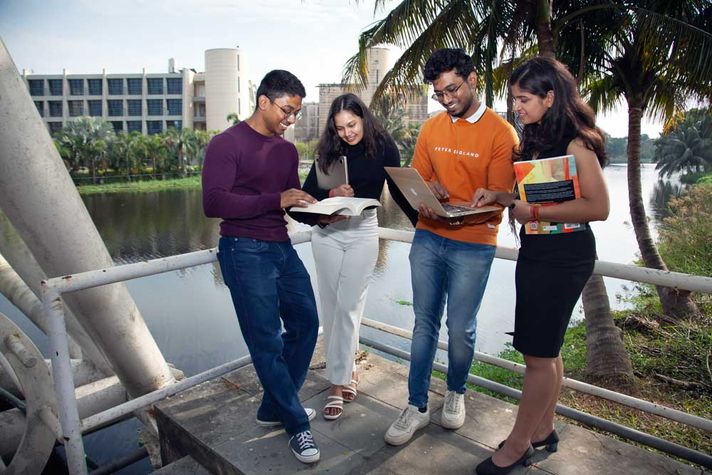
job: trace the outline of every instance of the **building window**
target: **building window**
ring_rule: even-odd
[[[166,102],[167,103],[168,115],[182,115],[182,99],[167,99]]]
[[[163,100],[159,99],[147,99],[147,114],[150,116],[158,116],[163,115]]]
[[[48,102],[49,106],[49,116],[52,117],[62,117],[63,115],[62,101],[50,101]]]
[[[163,94],[163,78],[147,78],[147,84],[148,94],[151,95],[159,94]]]
[[[102,116],[102,101],[100,100],[89,100],[88,103],[88,108],[89,116],[94,117],[98,117]]]
[[[31,96],[41,96],[45,95],[44,90],[44,80],[28,80],[29,87]]]
[[[88,91],[89,95],[102,95],[102,80],[100,79],[87,79],[88,89]]]
[[[124,93],[123,79],[107,79],[108,87],[108,91],[109,95],[123,95]]]
[[[149,135],[160,133],[163,131],[162,126],[162,121],[158,120],[160,121],[147,121],[147,131]]]
[[[129,95],[142,95],[142,78],[127,78],[127,86]]]
[[[84,95],[84,79],[68,79],[70,95],[76,96],[79,95]]]
[[[69,100],[68,103],[68,113],[70,117],[78,117],[84,115],[84,106],[83,101],[79,100]]]
[[[108,115],[114,117],[123,115],[123,100],[107,100],[108,110]]]
[[[182,126],[182,120],[167,120],[166,123],[166,128],[168,129],[173,128],[179,130],[181,130]]]
[[[142,101],[139,99],[128,99],[127,102],[127,110],[128,108],[127,116],[142,116]]]
[[[42,101],[34,101],[34,103],[37,109],[40,116],[40,117],[44,117],[44,102]]]
[[[167,94],[182,94],[182,78],[166,78],[167,86]]]
[[[111,126],[112,124],[115,133],[118,133],[123,131],[123,122],[121,121],[111,121]]]
[[[62,129],[62,122],[49,122],[48,125],[50,133],[50,134],[54,135],[54,134]]]
[[[63,79],[49,79],[48,84],[50,95],[55,96],[63,96]]]
[[[137,132],[142,132],[142,126],[141,121],[126,121],[127,131],[129,133],[136,131]]]

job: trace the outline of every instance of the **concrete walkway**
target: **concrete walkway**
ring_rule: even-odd
[[[161,438],[161,452],[166,466],[154,473],[175,474],[286,474],[295,472],[373,474],[472,474],[477,463],[491,455],[494,447],[507,436],[516,415],[516,406],[473,391],[466,393],[467,421],[457,432],[440,427],[440,412],[446,387],[443,381],[433,378],[430,393],[431,424],[418,432],[408,444],[394,448],[384,443],[383,434],[407,403],[407,367],[369,353],[361,363],[362,373],[357,400],[346,405],[343,416],[334,422],[325,421],[321,415],[329,384],[323,375],[323,356],[317,351],[307,380],[300,394],[305,406],[317,409],[317,417],[312,423],[312,430],[321,451],[321,462],[310,466],[298,462],[287,448],[288,437],[284,431],[258,427],[254,421],[260,398],[260,388],[253,367],[249,366],[203,384],[159,403],[156,412]],[[558,452],[551,454],[542,449],[538,450],[532,467],[520,467],[512,474],[641,474],[702,474],[701,470],[598,433],[560,421],[556,425],[561,438]]]

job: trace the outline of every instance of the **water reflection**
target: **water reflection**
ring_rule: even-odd
[[[87,195],[82,198],[112,256],[116,262],[125,263],[151,259],[215,247],[217,243],[220,220],[205,218],[202,211],[202,198],[200,190],[172,190],[152,193],[132,193]]]
[[[669,205],[670,199],[678,197],[686,190],[686,185],[674,180],[658,180],[654,186],[652,195],[650,201],[650,207],[656,223],[659,225],[663,219],[670,216],[671,212]]]

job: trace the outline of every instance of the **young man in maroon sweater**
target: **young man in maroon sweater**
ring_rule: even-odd
[[[249,118],[214,137],[207,148],[202,178],[204,211],[207,217],[222,217],[218,257],[224,279],[230,290],[242,333],[264,391],[262,402],[257,412],[257,424],[268,427],[283,424],[290,437],[289,446],[299,461],[312,464],[320,459],[320,453],[311,434],[309,421],[314,417],[315,410],[301,406],[297,393],[304,382],[316,341],[319,325],[315,300],[308,273],[290,242],[284,217],[285,209],[314,202],[314,198],[301,190],[297,172],[298,156],[295,146],[280,136],[301,114],[302,98],[306,95],[302,83],[290,72],[275,69],[264,77],[257,90],[257,107]]]

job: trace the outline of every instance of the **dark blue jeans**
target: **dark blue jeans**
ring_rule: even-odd
[[[308,273],[290,242],[272,242],[246,238],[220,237],[218,258],[225,282],[230,290],[241,330],[251,356],[257,374],[264,389],[263,399],[256,416],[262,420],[281,420],[290,435],[309,429],[310,424],[298,397],[298,392],[305,380],[317,338],[319,324],[316,303]]]

